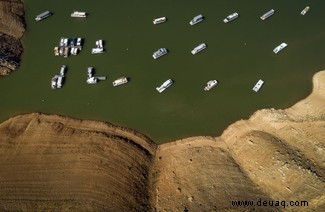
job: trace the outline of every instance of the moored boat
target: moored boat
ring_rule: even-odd
[[[190,52],[194,55],[198,53],[205,49],[207,47],[205,43],[201,43],[201,44],[194,48],[194,49]]]
[[[60,76],[56,75],[51,79],[51,87],[52,89],[56,89],[57,88],[57,84],[58,78]]]
[[[160,93],[161,93],[173,84],[173,80],[169,79],[163,83],[160,87],[156,87],[156,90]]]
[[[202,21],[203,21],[204,18],[202,14],[196,16],[188,23],[192,26]]]
[[[87,78],[86,82],[88,83],[86,84],[96,84],[98,81],[97,77],[89,77],[91,78]]]
[[[93,77],[94,73],[94,68],[93,67],[89,67],[87,68],[87,72],[88,78],[89,78]]]
[[[128,81],[126,77],[121,77],[119,78],[114,81],[113,81],[112,85],[113,83],[113,86],[117,86],[127,83]]]
[[[80,18],[78,17],[85,18],[87,16],[86,12],[74,11],[75,12],[71,13],[71,17],[77,17]]]
[[[152,55],[154,59],[156,59],[168,53],[167,49],[165,48],[161,48],[159,49],[152,54],[154,55]]]
[[[227,16],[223,21],[225,23],[227,23],[239,17],[238,13],[234,12],[236,13],[233,13]]]
[[[285,43],[281,43],[281,44],[274,48],[273,51],[275,54],[276,54],[281,51],[286,47],[287,47],[287,44]]]
[[[35,20],[38,21],[40,21],[52,15],[53,14],[49,11],[46,11],[36,16]]]
[[[204,91],[208,91],[217,85],[218,81],[216,80],[210,80],[209,82],[208,80],[206,87],[205,85]]]
[[[65,75],[66,71],[66,65],[62,65],[60,71],[60,75],[63,76]]]
[[[55,56],[59,56],[59,47],[55,47],[54,50],[54,52]]]
[[[304,15],[309,11],[310,7],[308,6],[307,6],[301,11],[301,15]]]
[[[260,17],[261,20],[265,20],[266,19],[273,15],[275,11],[276,10],[272,9],[271,10],[267,12]]]
[[[253,91],[258,92],[264,83],[265,82],[261,79],[259,80],[258,81],[253,88]]]
[[[157,18],[153,20],[153,24],[156,24],[154,25],[166,22],[167,18],[165,17],[159,17],[161,18]]]

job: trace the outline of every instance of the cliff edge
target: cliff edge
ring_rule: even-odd
[[[20,40],[24,33],[25,29],[24,11],[23,0],[1,0],[0,3],[0,76],[7,75],[11,72],[18,68],[20,62],[20,58],[23,51],[21,40]]]

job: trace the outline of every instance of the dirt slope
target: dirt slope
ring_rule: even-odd
[[[143,136],[98,122],[74,120],[57,116],[50,116],[38,114],[30,114],[12,118],[0,125],[0,210],[18,211],[22,209],[27,211],[34,210],[84,210],[89,211],[110,210],[127,211],[137,209],[143,211],[147,209],[148,202],[147,181],[149,168],[152,163],[156,145]]]

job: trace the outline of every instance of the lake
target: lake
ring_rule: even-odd
[[[197,1],[189,0],[170,1],[128,0],[112,1],[86,0],[54,1],[34,0],[25,2],[27,28],[23,41],[25,49],[22,59],[21,67],[10,76],[0,78],[1,101],[0,106],[0,122],[14,115],[33,111],[64,115],[77,118],[106,121],[142,132],[158,143],[162,143],[185,137],[200,135],[219,136],[229,124],[241,119],[247,119],[255,111],[262,108],[287,108],[308,95],[312,88],[311,80],[314,73],[325,68],[325,42],[324,13],[325,1],[289,0],[290,1],[272,0],[259,1],[255,0],[223,0],[215,1],[207,0]],[[67,58],[54,56],[53,49],[58,44],[61,37],[82,37],[84,41],[83,49],[78,55]],[[62,65],[67,65],[68,69],[64,86],[60,89],[52,90],[50,86],[51,78],[58,73]],[[107,80],[94,85],[87,85],[86,80],[88,66],[95,67],[95,75],[106,76]],[[105,53],[94,55],[90,52],[99,38],[105,41]],[[174,84],[162,93],[158,93],[155,88],[170,78],[174,80]],[[152,58],[153,52],[162,47],[167,48],[170,53],[156,60]],[[35,22],[35,16],[47,10],[54,12],[53,16],[39,22]],[[111,82],[122,76],[129,77],[129,83],[118,87],[113,87]],[[90,15],[84,19],[71,18],[70,14],[75,10],[86,11]],[[193,56],[190,51],[202,42],[207,43],[207,49]],[[200,13],[206,18],[200,23],[190,27],[189,20]],[[233,12],[239,12],[239,18],[225,25],[222,20]],[[203,91],[207,81],[217,79],[219,84],[208,92]],[[275,9],[275,14],[263,22],[259,17],[270,9]],[[274,54],[272,50],[282,42],[286,42],[288,46],[278,54]],[[251,90],[259,79],[263,79],[265,83],[258,93]],[[167,16],[167,23],[153,25],[152,19]],[[299,13],[309,4],[311,10],[304,16]]]

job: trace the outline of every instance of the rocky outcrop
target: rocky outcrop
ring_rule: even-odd
[[[19,0],[2,0],[0,3],[0,76],[7,75],[14,70],[18,68],[20,62],[20,58],[23,51],[22,45],[20,39],[22,37],[25,30],[24,12],[23,1]]]

